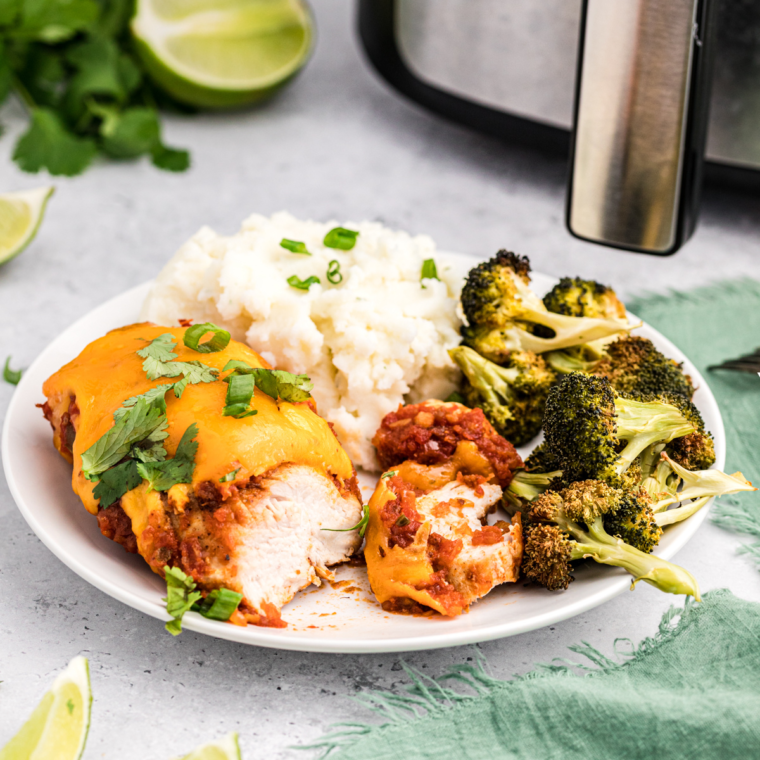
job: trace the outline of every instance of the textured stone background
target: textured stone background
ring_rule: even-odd
[[[282,209],[308,218],[375,219],[395,227],[432,234],[440,246],[484,258],[503,245],[531,256],[535,269],[554,274],[581,274],[614,284],[623,296],[710,283],[717,278],[760,275],[758,202],[755,198],[713,188],[707,191],[700,228],[691,242],[673,258],[660,259],[604,249],[570,239],[563,226],[564,162],[485,138],[444,122],[399,98],[375,77],[357,49],[352,5],[345,0],[317,0],[319,36],[316,53],[303,75],[274,101],[245,113],[165,118],[167,143],[191,148],[194,168],[184,176],[159,172],[146,163],[97,165],[80,178],[55,180],[57,190],[35,243],[23,256],[0,270],[0,360],[13,353],[14,366],[26,366],[60,331],[101,302],[155,275],[173,251],[203,223],[229,234],[250,211],[269,213]],[[0,475],[0,745],[18,728],[55,674],[76,653],[90,657],[95,701],[87,758],[160,760],[178,755],[203,740],[232,729],[240,732],[244,757],[290,758],[288,746],[315,738],[336,720],[365,720],[369,715],[347,697],[364,689],[397,687],[405,682],[398,655],[312,655],[246,647],[187,632],[173,640],[158,621],[134,611],[88,585],[59,562],[25,526]],[[638,639],[653,633],[661,615],[676,600],[643,585],[597,609],[544,630],[479,646],[495,675],[506,677],[529,670],[534,663],[566,655],[566,646],[584,639],[608,652],[615,637]],[[704,590],[727,586],[740,596],[760,600],[760,574],[734,552],[741,539],[707,523],[676,559],[696,573]],[[0,140],[1,189],[33,187],[49,180],[19,173],[8,157],[25,120],[13,102],[0,115],[8,131]],[[474,646],[405,655],[405,661],[431,675],[473,656]],[[14,389],[0,383],[0,421]]]

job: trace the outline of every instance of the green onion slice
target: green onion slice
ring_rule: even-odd
[[[219,479],[219,483],[224,483],[234,481],[235,477],[241,468],[239,467],[223,476],[223,477]]]
[[[313,255],[307,250],[305,242],[297,241],[284,238],[280,241],[280,246],[287,250],[291,251],[293,253],[307,255]]]
[[[315,276],[309,276],[306,280],[302,280],[296,275],[292,275],[286,280],[290,286],[301,290],[308,291],[311,285],[320,283],[320,279]]]
[[[326,276],[329,282],[336,285],[343,281],[343,277],[340,271],[340,263],[336,260],[331,260],[329,263],[327,272]]]
[[[381,479],[385,479],[393,477],[397,475],[398,474],[398,470],[392,470],[394,471],[389,471],[385,473],[381,476]]]
[[[10,367],[11,356],[8,356],[5,362],[3,373],[3,380],[9,384],[16,385],[20,382],[22,375],[22,370],[12,370]]]
[[[341,227],[336,227],[329,231],[326,235],[323,241],[324,246],[331,248],[343,250],[351,250],[355,245],[359,232]]]
[[[228,387],[223,412],[223,416],[232,416],[238,418],[246,417],[257,412],[254,410],[250,410],[249,406],[254,395],[255,383],[255,377],[251,374],[239,374],[235,373],[224,379],[228,383]]]
[[[227,347],[231,337],[229,332],[211,323],[204,323],[188,327],[183,338],[185,346],[199,353],[212,353],[220,351]],[[213,337],[208,341],[201,343],[200,339],[209,332],[213,333]]]
[[[207,596],[192,606],[191,609],[198,612],[203,616],[210,619],[222,621],[227,621],[232,615],[238,607],[243,598],[243,595],[226,588],[212,590]]]
[[[433,279],[440,280],[437,272],[437,268],[433,258],[424,260],[421,271],[420,280],[429,279]]]
[[[410,519],[403,514],[401,514],[397,519],[395,524],[399,526],[404,526],[409,524],[410,523]]]

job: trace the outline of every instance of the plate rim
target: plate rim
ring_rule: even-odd
[[[286,636],[278,635],[276,630],[254,626],[240,627],[209,620],[196,613],[188,613],[183,620],[183,628],[214,637],[245,644],[292,651],[354,654],[429,650],[484,642],[528,632],[574,617],[606,602],[625,591],[632,583],[627,575],[609,579],[603,588],[576,601],[525,619],[454,632],[440,631],[422,636],[372,639],[312,638],[302,632]],[[110,310],[119,300],[129,301],[147,293],[155,280],[149,280],[111,298],[88,312],[62,331],[43,349],[25,372],[8,405],[1,438],[3,469],[10,492],[19,510],[34,533],[53,554],[70,569],[94,587],[132,608],[163,621],[170,619],[161,603],[149,601],[97,574],[96,570],[69,552],[37,517],[20,490],[7,455],[10,445],[12,421],[21,408],[19,389],[24,389],[32,382],[37,368],[45,363],[47,355],[55,351],[58,341],[82,328],[97,316],[98,312]],[[715,466],[721,469],[725,468],[725,431],[720,410],[709,386],[691,361],[686,357],[695,384],[706,389],[705,403],[713,407],[717,426],[712,424],[718,457]],[[709,504],[691,517],[660,557],[671,558],[693,537],[708,515]],[[676,345],[649,324],[646,329],[654,331],[664,346],[678,355],[686,356]],[[557,280],[536,271],[534,276]],[[629,312],[629,318],[645,323]]]

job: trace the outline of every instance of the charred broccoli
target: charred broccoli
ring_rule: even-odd
[[[520,470],[515,473],[509,485],[503,494],[504,506],[508,513],[513,514],[517,511],[522,512],[525,506],[548,490],[557,490],[563,486],[561,470],[545,473],[533,473]]]
[[[616,391],[624,395],[659,394],[679,394],[691,399],[695,390],[690,377],[684,373],[681,364],[663,355],[650,340],[642,337],[629,335],[620,338],[606,346],[604,357],[594,367],[591,373],[608,379]]]
[[[573,373],[564,377],[549,393],[544,420],[544,431],[548,448],[568,482],[595,478],[617,486],[623,484],[621,477],[647,447],[693,433],[696,429],[675,405],[659,401],[643,402],[617,396],[607,379],[578,373]]]
[[[582,344],[627,330],[629,326],[625,318],[582,318],[556,314],[547,310],[542,301],[530,290],[530,266],[527,258],[502,250],[492,259],[479,265],[470,271],[462,291],[461,300],[462,308],[468,324],[462,328],[463,342],[487,358],[500,364],[505,362],[513,350],[524,350],[539,353]],[[550,329],[552,337],[541,337],[535,334],[536,325]]]
[[[470,407],[480,407],[499,434],[518,446],[525,444],[538,434],[541,428],[546,399],[556,377],[540,356],[528,351],[512,351],[503,367],[486,359],[467,346],[460,346],[449,351],[450,356],[461,369],[466,377],[466,384],[462,391],[465,404]]]
[[[559,470],[559,462],[549,449],[547,443],[544,441],[536,446],[524,462],[524,470],[528,473],[548,473]]]
[[[620,493],[618,505],[615,511],[605,514],[603,520],[605,530],[611,535],[621,539],[626,543],[645,553],[650,553],[659,542],[663,531],[658,524],[652,506],[652,502],[646,492],[639,490],[628,490],[622,489]]]
[[[572,484],[560,492],[547,491],[527,507],[529,521],[525,527],[525,539],[522,571],[527,578],[552,590],[565,589],[573,579],[571,562],[588,557],[600,563],[621,567],[629,572],[634,578],[632,586],[642,580],[668,593],[693,595],[699,601],[699,590],[696,581],[687,571],[656,556],[642,552],[622,540],[611,535],[605,529],[604,518],[619,511],[623,497],[620,491],[599,481],[589,480]]]
[[[575,278],[563,277],[542,300],[547,311],[568,316],[612,319],[617,318],[626,319],[626,311],[613,289],[594,281]]]

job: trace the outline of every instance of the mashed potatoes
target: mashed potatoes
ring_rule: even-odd
[[[239,233],[225,238],[205,227],[184,244],[159,275],[143,307],[142,318],[164,325],[176,324],[179,319],[213,322],[230,330],[234,339],[245,341],[276,367],[311,376],[320,413],[331,423],[356,466],[378,469],[371,440],[383,416],[401,403],[445,397],[455,388],[458,374],[446,351],[459,343],[459,321],[455,310],[466,265],[437,255],[432,239],[390,230],[377,223],[344,224],[346,228],[360,232],[351,251],[324,247],[324,235],[339,224],[300,221],[285,212],[268,218],[255,214],[245,221]],[[434,258],[441,281],[430,279],[419,281],[424,260]],[[311,255],[294,253],[280,246],[282,239],[304,242]],[[321,280],[304,291],[287,284],[293,274],[302,282],[313,276]],[[337,260],[342,281],[332,284],[326,274],[331,261]]]

